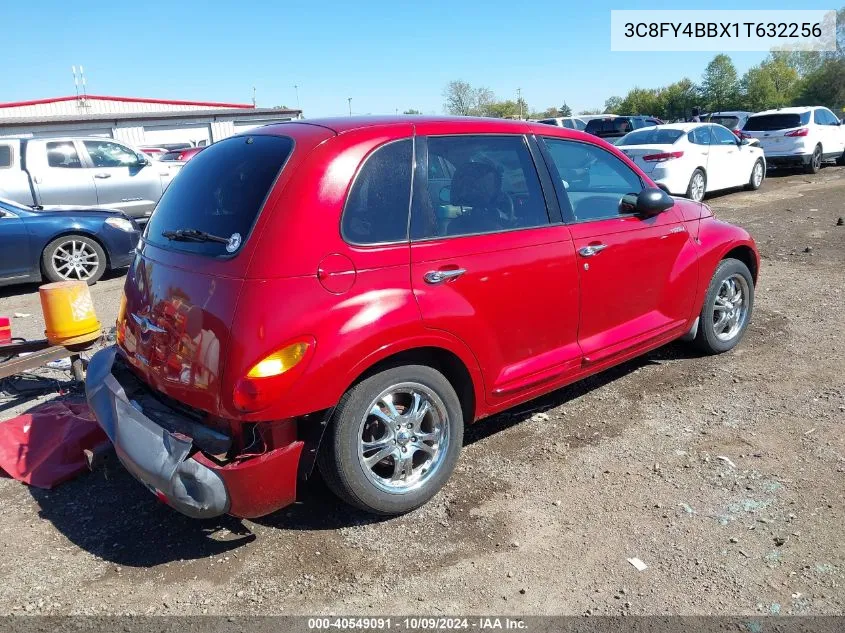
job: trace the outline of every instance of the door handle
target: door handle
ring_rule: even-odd
[[[605,244],[595,244],[583,247],[578,250],[579,254],[584,257],[591,257],[599,253],[604,250],[608,246]]]
[[[94,175],[95,178],[102,179],[106,179],[111,177],[111,174],[102,172]]]
[[[424,276],[424,281],[429,284],[438,284],[455,279],[466,273],[466,269],[462,269],[458,269],[429,271]]]

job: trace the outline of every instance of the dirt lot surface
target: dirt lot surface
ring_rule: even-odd
[[[719,217],[746,226],[757,239],[763,258],[754,317],[743,344],[725,356],[700,358],[679,343],[472,427],[452,482],[430,504],[404,517],[377,522],[336,502],[319,481],[304,486],[299,504],[258,521],[192,521],[161,505],[117,464],[47,492],[0,479],[0,613],[269,613],[426,614],[449,613],[553,614],[842,614],[845,608],[845,227],[836,224],[845,213],[845,168],[830,167],[815,176],[772,174],[758,193],[734,192],[708,200]],[[12,322],[16,333],[35,337],[42,328],[36,293],[32,287],[0,290],[0,313],[31,313]],[[113,324],[123,280],[115,277],[92,288],[101,321]],[[31,402],[0,402],[0,418],[31,406]],[[649,566],[641,573],[625,560],[635,556]]]

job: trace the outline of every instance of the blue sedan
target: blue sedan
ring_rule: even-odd
[[[47,209],[28,207],[0,198],[0,286],[28,282],[37,282],[45,278],[50,281],[83,280],[90,285],[96,282],[106,270],[126,267],[131,263],[140,234],[136,224],[119,211],[73,207],[54,207]]]

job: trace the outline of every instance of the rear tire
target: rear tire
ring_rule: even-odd
[[[817,145],[814,150],[813,154],[811,155],[810,160],[805,167],[805,172],[809,174],[815,174],[819,172],[821,168],[822,158],[822,149],[821,145]]]
[[[845,166],[845,149],[842,154],[837,159],[837,165],[841,166]]]
[[[329,488],[346,503],[372,513],[382,515],[396,515],[408,512],[424,504],[440,490],[453,472],[463,441],[463,417],[461,404],[453,387],[441,373],[430,367],[421,365],[409,365],[386,369],[358,383],[343,395],[333,415],[317,460],[320,472]]]
[[[107,257],[102,247],[94,240],[85,236],[72,234],[55,239],[46,246],[42,254],[41,263],[45,277],[52,282],[72,280],[83,280],[89,285],[95,284],[103,275],[107,267]]]
[[[717,354],[725,352],[736,346],[742,338],[752,316],[754,299],[754,288],[753,279],[747,266],[739,260],[729,258],[721,261],[713,275],[700,313],[698,330],[694,343],[705,354]]]
[[[706,174],[701,168],[697,168],[691,176],[690,181],[685,196],[686,197],[697,202],[701,202],[703,199],[706,192]]]
[[[748,182],[745,188],[748,190],[753,191],[759,189],[765,177],[765,167],[762,159],[758,159],[754,165]]]

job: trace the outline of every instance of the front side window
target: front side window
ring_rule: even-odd
[[[94,168],[122,167],[138,165],[138,158],[136,154],[127,148],[116,143],[105,141],[85,140],[83,143],[91,159]]]
[[[576,222],[613,218],[633,213],[636,197],[644,188],[639,177],[628,165],[611,153],[591,144],[550,138],[545,138],[545,143],[569,201]]]
[[[47,142],[46,144],[48,167],[65,168],[81,168],[82,165],[75,147],[73,141],[62,141],[58,142]]]
[[[449,179],[429,182],[415,188],[412,216],[412,238],[419,239],[482,234],[536,227],[549,224],[549,218],[538,175],[525,139],[521,136],[464,136],[428,137],[428,162],[439,161],[448,166]]]
[[[407,241],[408,219],[410,201],[413,146],[410,138],[383,145],[367,157],[357,176],[347,199],[341,223],[342,236],[350,243],[362,245]]]
[[[713,139],[712,144],[716,145],[735,146],[737,143],[737,137],[726,128],[719,126],[711,126],[711,131]]]

